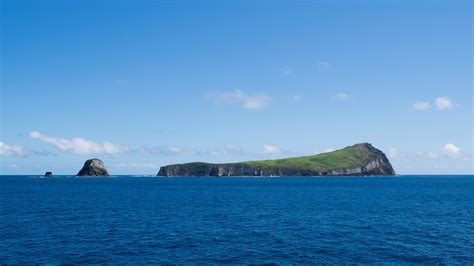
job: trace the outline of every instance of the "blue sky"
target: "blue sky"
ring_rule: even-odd
[[[473,173],[472,4],[467,1],[174,1],[12,1],[2,1],[2,28],[0,174],[40,174],[48,170],[58,174],[76,174],[86,159],[96,157],[103,159],[111,174],[156,174],[161,165],[193,161],[226,162],[313,154],[343,147],[360,142],[370,142],[388,155],[398,173]]]

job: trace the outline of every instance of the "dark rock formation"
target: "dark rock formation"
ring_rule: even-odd
[[[90,159],[86,161],[85,161],[84,165],[77,175],[78,176],[109,176],[109,174],[104,165],[103,161],[95,158],[96,159]]]
[[[351,146],[337,151],[316,155],[275,160],[245,162],[239,163],[219,164],[197,163],[193,163],[170,165],[161,167],[157,176],[357,176],[396,175],[388,159],[383,152],[366,143]]]
[[[51,171],[47,171],[44,175],[44,177],[49,177],[53,176],[53,173]]]

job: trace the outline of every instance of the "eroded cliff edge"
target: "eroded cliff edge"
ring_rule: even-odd
[[[309,156],[305,156],[274,160],[252,161],[236,163],[216,164],[204,163],[200,162],[170,165],[161,167],[157,176],[342,176],[361,175],[365,176],[386,175],[394,175],[396,174],[390,162],[384,153],[368,143],[361,143],[331,152]]]

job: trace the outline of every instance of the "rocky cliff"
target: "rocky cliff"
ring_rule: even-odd
[[[362,175],[366,176],[381,175],[396,175],[388,159],[383,152],[375,148],[370,143],[363,143],[347,147],[343,149],[332,152],[315,155],[275,160],[255,161],[236,163],[223,164],[193,163],[170,165],[161,167],[157,176],[341,176]]]
[[[86,161],[85,161],[84,165],[80,171],[78,172],[77,176],[109,176],[109,174],[102,160],[94,158],[95,159],[90,159]]]

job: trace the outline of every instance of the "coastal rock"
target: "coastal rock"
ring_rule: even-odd
[[[47,171],[44,175],[44,177],[49,177],[53,176],[53,173],[51,171]]]
[[[198,163],[193,163],[170,165],[161,167],[157,176],[362,176],[391,175],[396,174],[385,154],[368,143],[361,143],[335,151],[316,155],[290,158],[276,160],[256,161],[237,163],[220,164]]]
[[[95,158],[94,159],[90,159],[86,161],[85,161],[84,165],[80,171],[78,172],[77,176],[110,176],[102,160]]]

